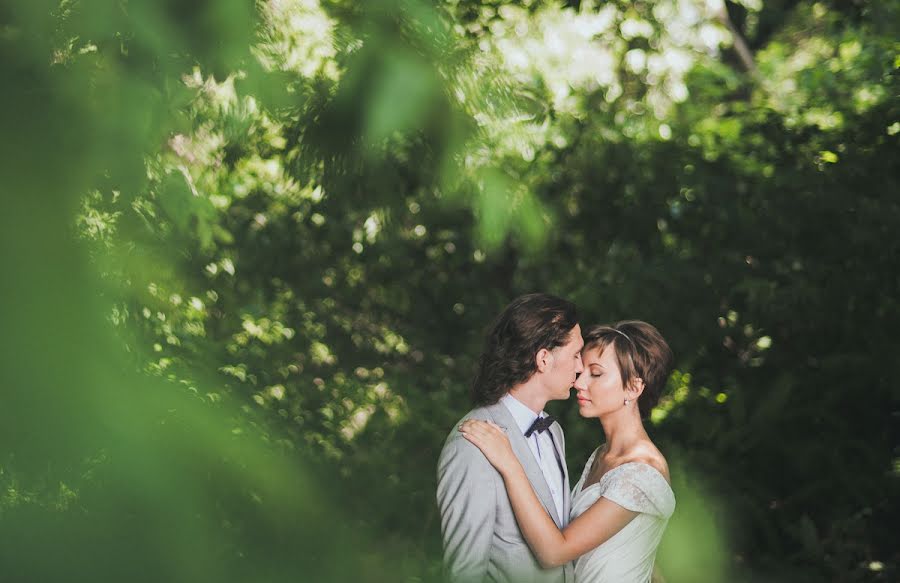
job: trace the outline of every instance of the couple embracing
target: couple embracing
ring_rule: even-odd
[[[657,402],[672,367],[672,352],[658,331],[648,323],[631,321],[581,330],[574,303],[542,293],[518,297],[499,315],[488,337],[473,386],[476,408],[469,412],[447,438],[439,459],[437,499],[440,510],[446,573],[453,583],[484,581],[552,583],[648,583],[652,576],[656,550],[675,505],[666,460],[649,438],[641,422]],[[563,428],[542,410],[548,401],[568,398],[574,385],[581,417],[600,420],[604,440],[587,461],[574,488],[570,493]]]

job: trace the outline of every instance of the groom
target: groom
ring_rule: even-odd
[[[498,317],[487,339],[473,386],[476,407],[461,420],[478,419],[491,421],[505,429],[512,446],[535,491],[548,513],[560,528],[567,526],[570,509],[570,496],[563,430],[542,410],[549,400],[567,399],[577,375],[582,371],[581,352],[583,342],[574,303],[546,294],[530,294],[515,299]],[[517,525],[502,479],[479,450],[465,439],[454,426],[439,457],[437,497],[441,518],[445,567],[449,580],[454,583],[492,581],[503,583],[573,583],[573,564],[543,570],[527,545]]]

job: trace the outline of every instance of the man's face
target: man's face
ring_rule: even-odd
[[[567,343],[551,350],[552,361],[548,371],[546,380],[550,399],[569,399],[570,391],[578,375],[583,371],[581,351],[584,345],[580,327],[577,323],[569,334]]]

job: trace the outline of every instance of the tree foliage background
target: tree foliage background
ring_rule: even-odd
[[[468,385],[484,333],[499,309],[520,292],[547,291],[575,300],[586,324],[636,317],[656,324],[676,350],[677,368],[649,429],[671,460],[678,505],[658,561],[668,581],[889,581],[897,578],[898,454],[897,328],[900,321],[898,166],[900,7],[897,2],[622,1],[220,0],[216,2],[7,0],[0,4],[0,163],[4,211],[0,217],[3,334],[0,421],[0,563],[8,580],[258,581],[439,580],[440,548],[434,469],[443,438],[469,406]],[[551,405],[568,432],[568,466],[576,472],[603,434],[566,401]]]

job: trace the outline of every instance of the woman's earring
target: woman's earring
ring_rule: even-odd
[[[624,404],[626,407],[629,403],[629,400],[627,399],[624,400]]]

